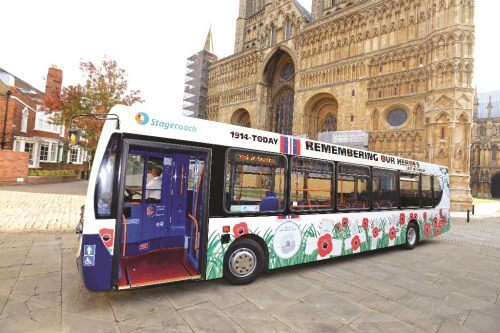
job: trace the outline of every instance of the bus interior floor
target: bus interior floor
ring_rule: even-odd
[[[182,248],[174,249],[162,249],[130,257],[123,257],[120,262],[121,276],[118,281],[118,285],[119,289],[124,289],[132,287],[138,287],[169,282],[196,279],[200,277],[199,273],[195,271],[185,258],[185,250]]]

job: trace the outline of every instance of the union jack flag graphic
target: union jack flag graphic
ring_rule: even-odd
[[[301,151],[301,144],[300,139],[296,139],[291,137],[285,136],[281,136],[280,139],[280,152],[283,153],[287,154],[300,155]]]

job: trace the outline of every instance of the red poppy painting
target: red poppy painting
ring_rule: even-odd
[[[405,219],[405,215],[406,214],[402,213],[401,212],[399,221],[400,225],[404,225],[406,221]],[[413,214],[410,214],[410,219],[412,215]]]
[[[427,220],[427,214],[425,211],[423,214],[423,219],[426,220]]]
[[[348,227],[348,223],[349,221],[347,217],[343,217],[345,218],[342,218],[342,226],[343,228],[347,228]]]
[[[333,248],[333,244],[331,235],[329,233],[319,237],[317,244],[318,246],[318,253],[320,257],[324,257],[328,255],[332,252]]]
[[[363,218],[362,222],[362,226],[366,231],[369,227],[369,219],[367,218]]]
[[[424,226],[424,235],[426,238],[430,237],[431,228],[431,224],[430,223],[426,223]]]
[[[378,227],[374,227],[372,231],[372,234],[373,238],[378,238],[379,234],[379,230]]]
[[[236,224],[233,228],[233,233],[235,238],[238,238],[244,235],[248,234],[248,227],[246,223],[242,222],[243,223]]]
[[[390,227],[389,233],[389,237],[391,241],[395,239],[396,237],[396,229],[397,228],[393,227],[391,229]]]
[[[353,251],[357,251],[359,248],[361,244],[361,241],[358,235],[357,235],[353,237],[351,241],[351,244]]]

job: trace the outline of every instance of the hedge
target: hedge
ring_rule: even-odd
[[[76,174],[75,170],[29,170],[28,176],[73,176]]]

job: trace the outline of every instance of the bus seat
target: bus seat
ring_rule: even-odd
[[[356,208],[365,208],[365,203],[360,201],[357,202],[351,207]]]
[[[379,207],[382,208],[392,208],[393,206],[391,202],[392,201],[386,200],[380,200],[379,203]]]
[[[267,196],[259,203],[259,211],[261,212],[274,211],[278,211],[279,209],[279,203],[278,199],[274,196]],[[266,192],[266,196],[268,193],[269,192]]]
[[[338,202],[337,207],[339,209],[349,209],[350,207],[350,205],[346,202]]]

